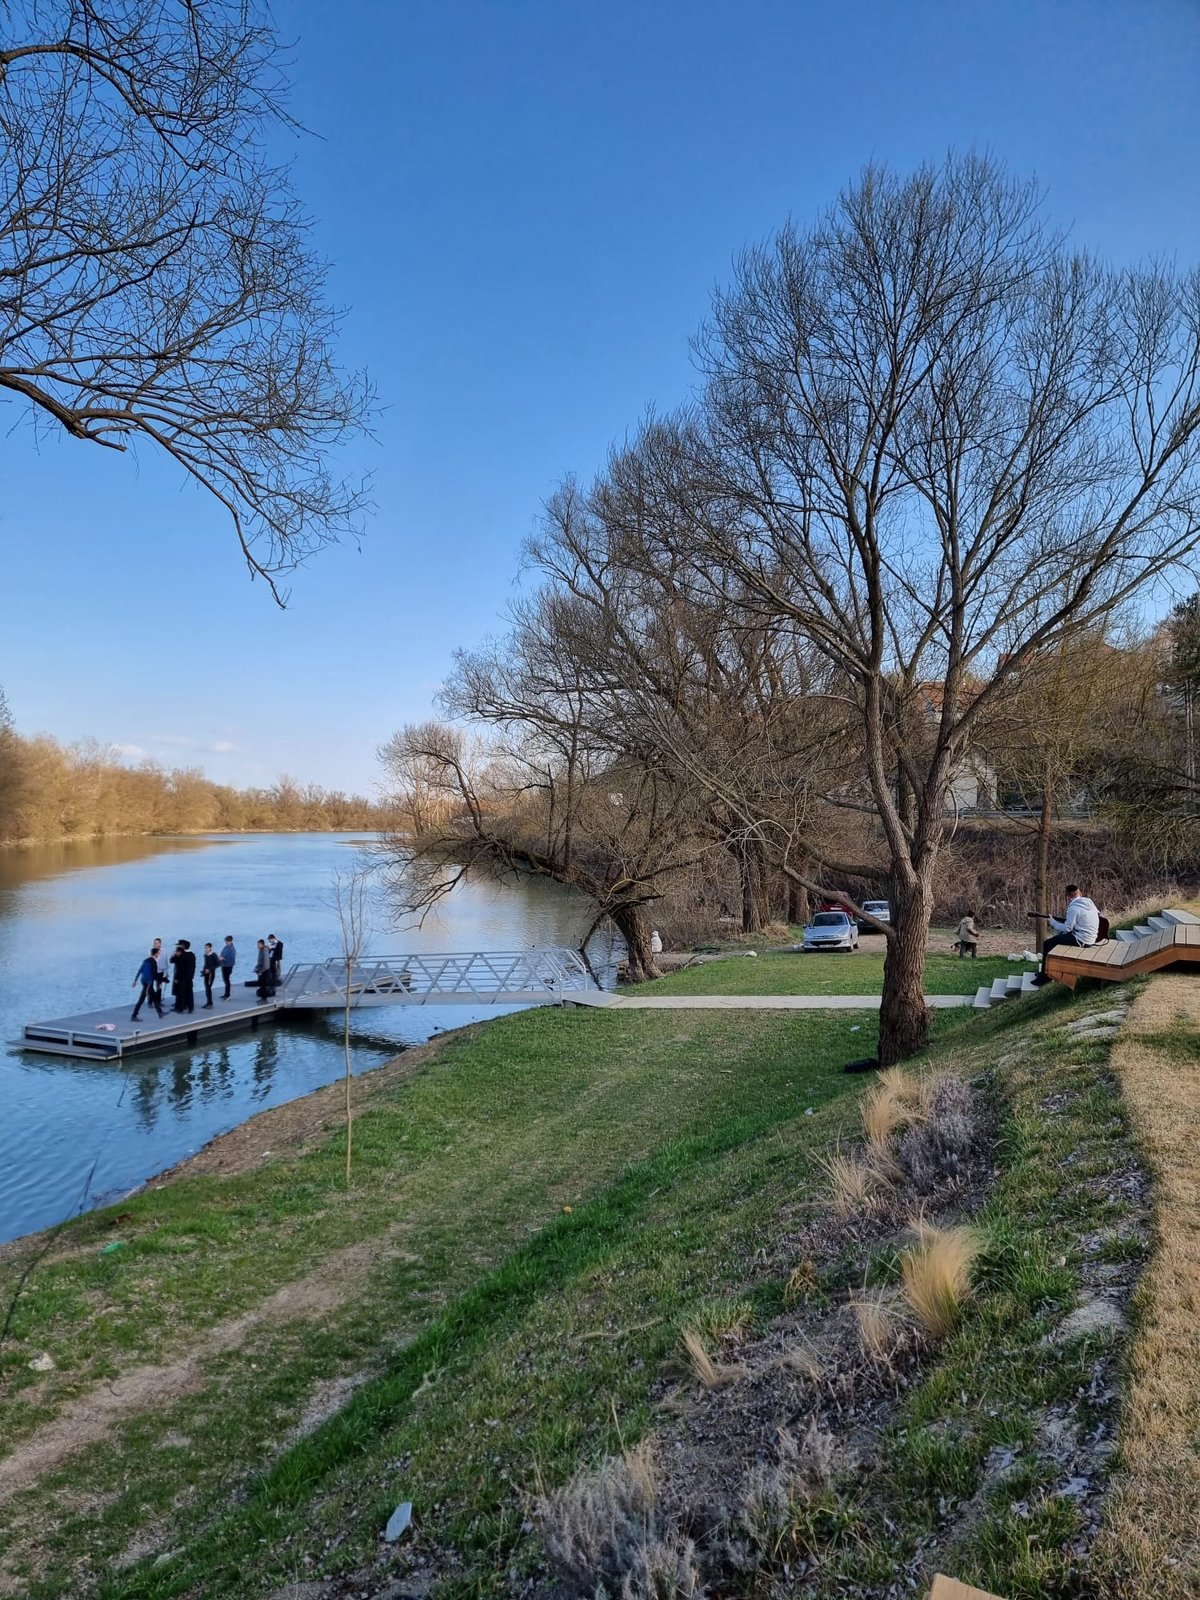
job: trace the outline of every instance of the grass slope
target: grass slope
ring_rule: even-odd
[[[707,962],[628,989],[629,993],[675,995],[723,994],[740,995],[876,994],[882,992],[884,959],[882,954],[785,952]],[[950,956],[931,954],[926,959],[925,993],[935,994],[973,994],[978,986],[1028,970],[1024,965],[996,957],[965,961]]]
[[[97,1571],[126,1550],[138,1530],[184,1501],[200,1525],[228,1490],[271,1458],[314,1392],[342,1375],[367,1371],[436,1322],[444,1307],[570,1206],[600,1194],[629,1166],[682,1139],[727,1138],[729,1129],[787,1118],[848,1090],[839,1063],[860,1048],[851,1017],[756,1015],[732,1030],[710,1014],[652,1017],[539,1009],[500,1019],[448,1044],[440,1057],[356,1121],[354,1185],[345,1191],[341,1135],[302,1158],[266,1162],[259,1171],[231,1178],[186,1178],[80,1220],[37,1268],[18,1303],[10,1339],[0,1347],[0,1435],[7,1453],[87,1390],[151,1363],[168,1364],[299,1276],[323,1272],[339,1253],[376,1239],[379,1259],[344,1303],[320,1318],[256,1326],[234,1348],[213,1350],[201,1364],[199,1391],[128,1423],[118,1450],[101,1443],[0,1510],[0,1544],[19,1527],[45,1541],[20,1569],[24,1581],[46,1566],[50,1595],[89,1525]],[[59,1516],[54,1533],[44,1533],[49,1505],[66,1506],[81,1477],[105,1506],[103,1515]],[[0,1305],[7,1305],[24,1263],[19,1251],[0,1264]],[[41,1379],[28,1365],[45,1352],[57,1368]]]
[[[385,1517],[401,1498],[415,1502],[417,1549],[439,1553],[446,1595],[501,1594],[538,1567],[542,1548],[528,1521],[529,1496],[655,1427],[662,1374],[673,1372],[681,1329],[747,1318],[762,1327],[783,1307],[787,1272],[769,1263],[771,1242],[824,1198],[817,1158],[853,1131],[855,1083],[835,1071],[841,1058],[869,1046],[849,1016],[535,1012],[502,1020],[458,1043],[359,1123],[363,1161],[349,1197],[338,1186],[339,1143],[241,1179],[182,1183],[127,1203],[123,1251],[97,1256],[113,1217],[88,1219],[63,1255],[36,1276],[6,1376],[21,1380],[30,1350],[88,1353],[84,1372],[188,1343],[184,1322],[210,1323],[348,1241],[403,1225],[404,1256],[383,1259],[355,1296],[315,1324],[269,1326],[205,1363],[201,1388],[124,1423],[116,1440],[94,1446],[0,1510],[12,1545],[5,1569],[33,1600],[66,1593],[120,1600],[266,1595],[329,1574],[366,1593]],[[902,1401],[884,1450],[840,1489],[813,1533],[809,1593],[876,1593],[902,1565],[939,1554],[961,1574],[1014,1599],[1077,1593],[1070,1543],[1081,1523],[1058,1460],[1044,1446],[1046,1418],[1070,1405],[1086,1405],[1094,1427],[1111,1425],[1095,1374],[1113,1352],[1107,1334],[1048,1348],[1045,1337],[1075,1300],[1090,1231],[1105,1226],[1124,1260],[1123,1209],[1105,1182],[1130,1162],[1125,1120],[1098,1043],[1071,1043],[1060,1024],[1089,1005],[1049,991],[1019,1006],[939,1022],[930,1061],[989,1072],[1003,1171],[986,1211],[981,1290],[958,1332]],[[326,1419],[296,1426],[313,1399],[347,1376],[357,1383]],[[158,1331],[134,1340],[141,1302]],[[895,1276],[895,1255],[883,1256],[875,1278]]]

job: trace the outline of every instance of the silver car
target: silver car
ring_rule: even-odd
[[[861,903],[863,911],[869,913],[879,921],[890,924],[890,906],[888,900],[866,900]],[[857,924],[860,933],[878,933],[878,929],[859,918]]]
[[[830,950],[857,950],[859,942],[859,933],[854,921],[845,911],[823,911],[817,913],[805,928],[802,946],[803,951]]]

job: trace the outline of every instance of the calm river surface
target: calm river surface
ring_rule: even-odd
[[[359,861],[358,835],[293,834],[98,842],[0,854],[0,1042],[17,1039],[25,1022],[132,1002],[131,979],[152,938],[191,938],[193,950],[232,932],[239,954],[239,976],[250,976],[256,939],[274,932],[286,942],[285,964],[338,954],[341,947],[331,900],[331,877]],[[0,1043],[0,1241],[49,1224],[132,1188],[256,1112],[330,1082],[342,1072],[340,1020],[312,1014],[197,1048],[107,1065],[34,1055]],[[533,882],[518,887],[461,884],[421,929],[395,933],[381,894],[376,894],[369,954],[577,945],[591,919],[587,907],[550,884]],[[355,1019],[355,1071],[377,1067],[400,1047],[510,1007],[372,1008]]]

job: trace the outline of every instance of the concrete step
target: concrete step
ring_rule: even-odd
[[[991,990],[989,986],[983,985],[978,988],[972,1002],[973,1008],[980,1009],[988,1009],[991,1004]]]
[[[1174,925],[1195,925],[1200,924],[1200,918],[1188,911],[1178,908],[1163,910],[1162,916],[1168,920]]]
[[[1138,936],[1133,929],[1119,929],[1114,932],[1115,939],[1120,942],[1134,942]]]
[[[1147,918],[1148,925],[1155,931],[1169,931],[1175,926],[1169,919],[1162,915],[1155,915]]]
[[[1036,975],[1031,972],[1026,972],[1021,977],[1021,992],[1025,994],[1037,992],[1037,986],[1034,981]]]
[[[1008,998],[1008,980],[1004,977],[998,977],[992,984],[990,990],[990,997],[993,1002],[1002,1001]]]
[[[1139,924],[1132,930],[1136,939],[1151,937],[1155,930],[1147,925],[1143,924]]]
[[[1020,995],[1023,991],[1023,975],[1018,974],[1008,976],[1007,983],[1007,992],[1009,996]]]

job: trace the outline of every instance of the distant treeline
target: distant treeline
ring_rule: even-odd
[[[210,781],[197,768],[167,768],[147,760],[133,767],[123,764],[117,752],[91,741],[65,746],[46,736],[25,738],[14,731],[0,695],[0,844],[22,840],[50,842],[67,838],[124,834],[259,830],[368,830],[384,826],[384,809],[369,799],[282,777],[269,788],[238,789]]]

